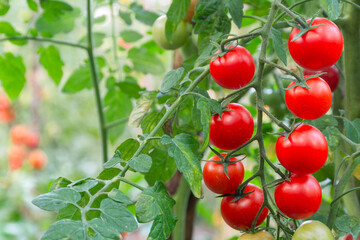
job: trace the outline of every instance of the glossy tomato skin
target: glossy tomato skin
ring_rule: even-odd
[[[334,237],[330,229],[324,224],[318,221],[310,220],[306,221],[302,224],[300,226],[295,232],[292,238],[292,240],[334,240]]]
[[[238,89],[246,85],[250,82],[254,75],[255,71],[255,64],[252,56],[249,51],[245,48],[240,46],[236,46],[235,48],[227,52],[223,57],[213,58],[210,64],[210,72],[212,77],[216,83],[225,88],[230,89]],[[235,46],[231,46],[232,49]]]
[[[290,134],[286,140],[284,136],[279,136],[279,137],[276,143],[276,154],[280,163],[288,170],[293,173],[298,174],[311,174],[319,170],[325,163],[327,159],[328,153],[328,145],[326,139],[322,133],[316,128],[310,125],[305,124],[301,124]]]
[[[221,149],[226,150],[231,150],[235,149],[243,144],[248,141],[251,137],[253,133],[254,129],[254,124],[252,116],[248,110],[240,104],[234,103],[229,103],[226,108],[230,111],[224,111],[221,119],[219,115],[215,115],[211,117],[210,132],[210,142],[215,146]]]
[[[281,211],[287,216],[294,219],[304,219],[309,217],[316,213],[320,206],[322,198],[321,188],[317,180],[311,175],[295,175],[295,174],[290,177],[290,181],[286,181],[278,185],[275,189],[274,195],[276,204]]]
[[[343,37],[338,27],[331,21],[327,19],[323,18],[315,18],[314,23],[313,21],[312,26],[317,25],[321,25],[309,31],[298,39],[292,42],[292,39],[298,34],[300,30],[295,28],[292,31],[289,37],[288,43],[289,51],[294,61],[302,67],[307,69],[314,70],[318,70],[323,69],[329,67],[333,65],[337,62],[340,57],[343,50]],[[308,19],[307,22],[311,22]]]
[[[186,41],[189,35],[186,24],[184,21],[180,22],[175,31],[172,37],[171,41],[167,40],[165,33],[165,26],[167,19],[166,15],[163,15],[158,18],[155,21],[152,28],[154,40],[160,47],[164,49],[173,50],[178,48],[182,46]]]
[[[241,162],[237,162],[233,164],[228,165],[227,169],[228,173],[230,179],[228,179],[224,172],[224,165],[220,163],[212,162],[206,162],[203,169],[203,177],[205,184],[209,189],[215,193],[220,194],[227,194],[233,192],[237,189],[238,185],[242,183],[244,176],[244,167]],[[220,158],[216,155],[209,159],[215,161],[220,161]],[[239,160],[234,157],[229,160],[234,161]],[[221,153],[221,155],[225,157],[227,153]]]
[[[237,239],[239,240],[274,240],[274,238],[269,232],[263,231],[259,231],[261,232],[253,233],[246,233],[242,235]]]
[[[304,87],[299,86],[286,90],[285,95],[285,101],[288,108],[294,115],[300,118],[308,120],[313,120],[321,117],[327,113],[331,106],[332,102],[332,95],[331,90],[329,86],[324,80],[319,77],[315,77],[307,80],[306,82],[310,89],[302,88]],[[295,82],[291,82],[288,87],[294,86]],[[303,76],[306,78],[307,76]]]
[[[245,188],[244,193],[253,192],[245,196],[234,202],[233,203],[234,197],[232,196],[227,196],[222,199],[221,206],[221,213],[224,220],[228,225],[235,229],[239,230],[239,228],[246,230],[251,228],[252,222],[254,220],[264,201],[262,189],[252,184],[248,184]],[[268,212],[268,208],[264,208],[261,213],[256,223],[256,226],[260,225],[266,218]]]
[[[317,71],[313,71],[305,69],[304,70],[304,75],[313,75],[321,73],[326,73],[320,76],[320,77],[327,82],[332,92],[334,92],[338,85],[340,79],[339,72],[336,66],[334,65],[330,67],[322,70]]]

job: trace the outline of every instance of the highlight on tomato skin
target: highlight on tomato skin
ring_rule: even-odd
[[[244,188],[244,193],[253,192],[233,202],[235,196],[227,196],[222,198],[221,205],[221,213],[224,220],[229,226],[237,230],[241,229],[246,230],[251,229],[252,223],[260,209],[264,201],[263,190],[259,187],[253,184],[249,184]],[[265,207],[261,212],[258,219],[257,218],[256,226],[260,225],[266,218],[268,214],[268,208]]]
[[[238,186],[242,183],[244,176],[244,167],[241,161],[231,164],[227,165],[227,168],[229,179],[226,175],[224,171],[224,165],[220,163],[220,158],[216,155],[208,159],[214,161],[219,161],[219,163],[209,161],[205,163],[203,170],[203,179],[206,186],[213,192],[219,194],[227,194],[236,190]],[[229,160],[232,161],[237,161],[240,159],[234,157]],[[222,156],[225,157],[227,153],[221,153]]]
[[[310,30],[295,41],[292,41],[296,35],[300,32],[300,29],[294,28],[289,37],[288,43],[289,51],[291,56],[297,64],[306,69],[313,70],[319,70],[327,68],[335,64],[341,56],[343,49],[343,37],[340,30],[335,23],[325,18],[315,18],[311,26],[320,25],[320,26]],[[311,18],[306,21],[310,22]]]
[[[329,86],[324,80],[319,77],[311,78],[306,80],[306,84],[311,88],[309,89],[305,88],[301,86],[297,86],[290,89],[286,90],[285,95],[285,102],[289,110],[297,117],[307,120],[313,120],[321,117],[326,114],[329,110],[331,106],[332,102],[332,94],[331,90]],[[289,84],[288,88],[292,87],[296,83],[294,82]],[[304,78],[308,78],[307,74]]]
[[[317,180],[311,175],[296,175],[294,174],[290,176],[289,181],[285,181],[277,186],[276,186],[274,194],[275,202],[280,211],[287,216],[294,219],[303,219],[308,218],[315,214],[319,208],[321,204],[322,196],[322,191],[320,186]]]
[[[293,173],[298,174],[310,174],[314,173],[322,168],[326,162],[328,155],[328,144],[326,139],[322,132],[315,127],[307,124],[301,124],[295,128],[291,134],[287,137],[280,135],[276,142],[276,154],[279,161],[284,168]]]
[[[254,130],[254,123],[253,118],[251,114],[245,107],[240,104],[235,103],[231,103],[227,105],[226,109],[230,109],[227,111],[223,111],[221,119],[219,115],[215,115],[211,117],[210,130],[210,142],[215,146],[223,150],[233,150],[245,143],[252,137]]]
[[[322,75],[319,77],[326,81],[331,89],[332,92],[334,92],[338,86],[340,80],[340,76],[339,71],[335,65],[331,66],[322,70],[314,71],[306,69],[304,69],[304,75],[313,75],[322,73],[326,73]]]
[[[245,48],[241,46],[235,46],[233,45],[228,47],[230,51],[226,52],[226,54],[222,56],[212,58],[210,64],[210,72],[212,77],[216,83],[224,88],[229,89],[238,89],[247,85],[252,79],[255,73],[255,63],[253,58],[249,51]]]

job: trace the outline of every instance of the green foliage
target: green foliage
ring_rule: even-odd
[[[136,31],[132,30],[125,30],[120,33],[120,37],[126,42],[133,43],[131,42],[135,42],[139,40],[143,37],[141,34]]]
[[[63,71],[62,68],[64,65],[63,61],[61,59],[60,54],[58,50],[55,46],[52,45],[47,48],[41,47],[37,50],[40,55],[40,62],[44,67],[48,73],[49,75],[57,85],[59,84],[63,75]]]
[[[344,215],[337,218],[335,223],[335,227],[337,231],[340,236],[344,236],[346,233],[350,233],[353,237],[355,240],[360,233],[360,219],[352,216],[350,216]]]
[[[330,20],[334,21],[335,20],[340,16],[340,4],[338,0],[326,0],[327,8],[327,10]]]
[[[190,4],[191,0],[174,0],[171,5],[168,11],[167,12],[167,19],[165,27],[165,32],[167,40],[171,40],[173,35],[176,30],[179,23],[186,17]]]
[[[9,0],[0,0],[0,16],[2,16],[6,14],[10,8]]]

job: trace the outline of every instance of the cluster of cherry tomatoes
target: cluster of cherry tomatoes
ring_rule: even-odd
[[[14,125],[10,131],[11,146],[9,148],[8,152],[9,166],[12,171],[16,170],[21,168],[26,160],[28,161],[29,165],[38,170],[42,169],[46,165],[47,161],[47,156],[42,150],[38,149],[40,141],[40,136],[38,132],[31,129],[30,127],[22,125]],[[0,95],[0,122],[10,124],[15,120],[15,114],[12,105],[10,101],[5,94]]]
[[[338,71],[334,65],[341,55],[343,48],[343,40],[341,32],[334,23],[327,19],[317,18],[312,22],[312,26],[318,25],[293,42],[292,39],[299,33],[300,29],[295,29],[291,32],[288,43],[290,53],[295,62],[304,68],[306,82],[291,82],[285,94],[285,102],[289,110],[297,117],[308,120],[320,118],[330,109],[332,102],[332,91],[336,88],[339,81]],[[317,171],[325,164],[328,154],[328,147],[326,139],[320,131],[311,125],[299,124],[289,133],[279,136],[276,145],[276,152],[279,162],[290,172],[288,181],[284,181],[276,187],[274,195],[276,204],[282,213],[293,219],[304,219],[313,215],[320,207],[322,196],[320,185],[311,174]],[[236,192],[244,177],[244,167],[238,158],[231,158],[229,162],[222,161],[227,153],[221,153],[222,157],[214,156],[204,165],[203,176],[206,186],[213,192],[224,195],[221,204],[221,212],[225,222],[234,228],[248,230],[252,224],[261,208],[262,209],[257,220],[256,227],[264,221],[268,213],[268,209],[262,207],[264,200],[263,190],[251,183],[246,186],[240,198],[236,196]],[[254,123],[250,112],[242,105],[235,103],[229,103],[221,116],[215,115],[211,117],[210,134],[210,142],[215,146],[223,150],[235,150],[250,140],[254,131]],[[238,89],[247,85],[252,79],[255,73],[255,65],[252,55],[242,46],[229,46],[226,53],[212,59],[210,65],[210,73],[215,82],[226,89]],[[307,79],[308,75],[313,75],[319,72],[327,73],[319,77],[311,77]],[[224,172],[227,167],[227,176]],[[323,76],[328,82],[324,81]]]

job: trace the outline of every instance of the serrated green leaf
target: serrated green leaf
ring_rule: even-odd
[[[215,33],[220,32],[226,34],[230,32],[231,27],[231,23],[225,11],[225,6],[222,1],[214,0],[200,0],[197,4],[195,14],[193,19],[196,23],[194,30],[194,33],[198,34],[202,33],[203,34],[211,35]]]
[[[125,162],[124,161],[121,157],[121,155],[120,151],[116,151],[112,158],[106,162],[104,163],[104,167],[105,169],[113,167],[117,164],[121,162]]]
[[[201,189],[202,173],[199,158],[198,151],[197,153],[198,147],[198,143],[192,136],[187,134],[182,133],[177,135],[172,139],[172,143],[170,146],[168,151],[170,156],[174,158],[176,164],[178,169],[183,175],[188,183],[190,188],[193,192],[194,196],[199,198],[201,195]]]
[[[148,11],[143,8],[142,5],[141,5],[137,3],[133,3],[130,5],[130,9],[135,13],[135,18],[139,21],[147,25],[152,26],[155,21],[159,16],[159,15],[153,12]]]
[[[97,178],[103,180],[112,180],[115,176],[119,174],[121,170],[118,168],[109,168],[104,170],[99,174]]]
[[[92,84],[91,75],[90,70],[88,64],[84,65],[82,65],[77,68],[70,76],[66,82],[62,90],[63,92],[68,93],[75,93],[85,89],[91,89],[93,85]]]
[[[126,206],[134,204],[134,202],[130,200],[128,196],[127,196],[122,192],[118,189],[114,188],[108,193],[108,197],[112,199],[117,202],[119,202],[125,205]]]
[[[209,142],[210,130],[211,113],[210,110],[210,104],[208,100],[203,98],[199,98],[199,99],[197,102],[197,108],[200,110],[201,114],[201,123],[203,127],[203,142],[200,148],[200,151],[204,150],[207,146]]]
[[[137,223],[134,217],[128,209],[126,209],[124,205],[108,198],[103,200],[102,200],[100,208],[101,212],[101,217],[108,226],[118,230],[120,232],[130,232],[135,231],[138,227]]]
[[[10,99],[14,100],[18,97],[24,86],[26,81],[25,76],[25,65],[23,64],[23,60],[21,56],[16,57],[11,53],[5,53],[2,57],[0,54],[0,79],[2,83],[2,86],[7,94],[10,98]]]
[[[135,42],[139,40],[143,37],[141,34],[136,31],[132,30],[125,30],[120,33],[120,37],[126,42],[130,43]]]
[[[129,162],[129,166],[133,169],[138,172],[145,173],[147,173],[150,169],[152,164],[152,160],[150,156],[146,154],[140,154],[139,156],[132,158]]]
[[[241,27],[243,15],[243,8],[244,8],[242,0],[226,0],[225,3],[226,8],[228,9],[233,21],[239,29]]]
[[[360,219],[356,217],[347,215],[342,215],[344,216],[337,217],[335,221],[335,227],[337,231],[340,231],[340,233],[349,233],[356,239],[357,237],[360,233]]]
[[[81,220],[81,215],[80,208],[79,210],[76,206],[69,204],[68,206],[59,210],[56,219],[57,221],[63,219]]]
[[[56,222],[50,226],[42,237],[41,240],[82,240],[86,238],[85,235],[86,231],[85,227],[82,222],[78,221],[74,221],[69,219],[64,219],[57,222]]]
[[[48,73],[49,75],[54,81],[57,85],[60,83],[63,73],[62,68],[64,65],[63,61],[61,59],[60,54],[58,50],[55,46],[51,45],[49,47],[45,48],[46,47],[41,47],[37,50],[40,55],[40,62],[44,67]]]
[[[338,126],[338,121],[331,115],[325,115],[322,117],[314,120],[308,121],[306,121],[306,123],[311,125],[315,127],[321,131],[325,130],[328,127],[334,127]]]
[[[282,37],[282,32],[274,28],[271,28],[270,37],[273,41],[273,46],[276,53],[279,58],[285,65],[286,67],[287,63],[287,55],[283,44]]]
[[[123,160],[124,159],[125,161],[129,161],[137,150],[139,148],[140,144],[137,140],[130,138],[123,142],[116,150],[116,151],[120,151]]]
[[[150,52],[147,48],[143,47],[139,48],[131,48],[128,52],[128,57],[132,62],[136,71],[141,72],[146,74],[149,73],[156,75],[163,73],[165,69],[160,59],[154,54]]]
[[[105,238],[115,239],[119,238],[120,231],[119,231],[111,225],[107,224],[106,222],[99,218],[94,218],[89,221],[89,227],[93,229],[96,233]]]
[[[51,182],[51,183],[48,190],[50,192],[56,189],[62,188],[64,187],[68,187],[66,186],[72,183],[72,181],[68,179],[63,177],[60,177],[58,178]]]
[[[98,180],[97,180],[90,178],[86,178],[74,182],[72,183],[67,186],[74,190],[78,192],[83,192],[90,189],[94,187],[98,184]]]
[[[152,91],[145,91],[141,96],[136,102],[136,106],[131,113],[129,119],[128,124],[129,122],[129,126],[138,127],[139,127],[142,121],[148,112],[156,97],[157,93],[158,92]]]
[[[95,47],[100,47],[103,43],[104,39],[106,36],[106,34],[101,32],[94,32],[93,35],[93,42]],[[79,41],[80,44],[86,45],[88,42],[88,40],[87,35],[84,35]]]
[[[168,72],[165,76],[162,82],[160,89],[161,92],[168,92],[171,88],[176,87],[179,82],[184,78],[185,74],[185,70],[182,66],[181,68],[175,69]]]
[[[140,87],[135,78],[134,78],[130,76],[126,76],[124,80],[115,84],[126,94],[130,97],[133,98],[137,99],[141,97],[140,92],[145,90],[145,89]]]
[[[327,12],[330,20],[334,21],[335,20],[340,16],[340,5],[338,0],[326,0],[327,8]]]
[[[128,25],[131,25],[132,24],[131,13],[129,12],[119,10],[119,15],[124,22]]]
[[[72,203],[75,204],[81,199],[81,195],[77,192],[74,190],[67,188],[61,188],[45,194],[40,195],[33,200],[32,203],[38,207],[44,210],[49,211],[56,211],[63,208]]]
[[[168,155],[167,152],[166,152],[156,149],[150,153],[150,155],[152,159],[152,165],[149,171],[145,176],[145,180],[150,184],[148,185],[154,185],[156,181],[167,182],[175,173],[177,168],[173,158]]]
[[[358,118],[352,121],[347,120],[349,119],[344,119],[344,124],[345,130],[347,137],[355,143],[360,143],[360,119]]]
[[[9,0],[0,0],[0,16],[2,16],[6,14],[10,8]]]
[[[136,204],[136,214],[138,221],[142,223],[149,222],[154,220],[153,224],[150,231],[148,239],[165,240],[168,238],[175,226],[177,219],[172,213],[172,208],[175,204],[175,202],[169,195],[164,184],[160,182],[156,182],[154,186],[149,188],[142,192]]]
[[[211,113],[215,113],[219,115],[219,116],[223,116],[222,115],[223,110],[221,105],[217,100],[213,99],[209,99],[210,109]]]
[[[33,11],[37,12],[38,10],[38,6],[36,2],[37,1],[31,0],[27,0],[28,7]]]
[[[165,27],[165,34],[167,39],[172,39],[172,37],[177,28],[178,24],[186,17],[190,4],[191,0],[173,0],[167,13],[167,19]]]
[[[17,32],[14,28],[9,22],[1,21],[0,24],[0,33],[2,33],[6,35],[7,37],[20,36],[21,36],[21,33]],[[25,40],[11,40],[10,42],[16,45],[23,45],[27,43],[27,41]]]
[[[104,99],[106,121],[110,123],[118,120],[126,118],[131,113],[132,109],[132,104],[131,100],[123,91],[119,90],[111,90],[107,92],[107,93]],[[125,122],[123,124],[119,124],[111,128],[108,133],[110,141],[113,142],[120,137],[124,130],[126,125]]]
[[[333,127],[329,127],[322,131],[327,140],[328,146],[333,149],[335,149],[340,145],[341,139],[341,132],[337,129],[339,128]]]

